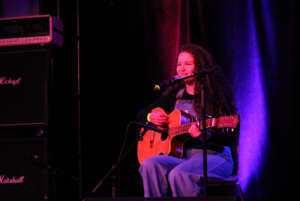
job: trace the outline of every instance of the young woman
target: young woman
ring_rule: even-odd
[[[187,197],[200,196],[201,182],[200,178],[203,176],[203,161],[202,136],[195,122],[188,131],[192,138],[184,143],[184,152],[181,158],[165,155],[161,155],[153,156],[145,160],[141,165],[139,170],[143,179],[144,193],[144,197],[165,197],[169,196],[178,197]],[[193,44],[182,45],[177,57],[175,74],[184,77],[192,74],[197,71],[201,71],[215,67],[217,70],[206,75],[206,113],[210,116],[217,118],[226,114],[233,114],[236,110],[232,95],[232,87],[211,55],[203,47]],[[159,107],[166,111],[171,111],[178,109],[197,117],[202,114],[200,106],[200,86],[194,77],[185,80],[181,83],[171,87],[166,90],[160,99],[151,105],[139,111],[137,119],[141,122],[150,122],[155,125],[163,125],[167,123],[167,115],[161,112],[150,112],[155,108]],[[233,140],[233,133],[218,133],[217,131],[207,130],[207,176],[215,178],[225,178],[230,176],[234,166],[231,154],[230,146]]]

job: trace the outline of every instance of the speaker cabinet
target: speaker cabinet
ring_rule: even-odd
[[[0,140],[0,200],[31,200],[48,200],[48,171],[45,167],[44,169],[41,164],[47,164],[47,138],[31,138],[29,139],[12,139]],[[38,161],[36,164],[35,160]]]
[[[0,128],[21,127],[48,127],[61,125],[62,121],[62,87],[60,75],[61,67],[60,57],[61,53],[61,48],[52,46],[39,46],[7,47],[0,47],[0,59],[1,63],[0,74],[0,95],[1,93],[0,103],[1,112],[0,119]]]

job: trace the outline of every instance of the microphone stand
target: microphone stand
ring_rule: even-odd
[[[142,131],[136,140],[131,146],[125,153],[118,161],[116,164],[114,164],[110,170],[97,185],[92,191],[92,193],[95,193],[98,189],[112,172],[120,165],[121,161],[123,161],[123,160],[133,148],[137,145],[138,141],[142,140],[143,136],[145,135],[148,130],[151,130],[150,126],[148,127],[144,127],[143,133]],[[158,128],[157,130],[154,126],[153,129],[154,131],[154,128],[157,133]],[[141,126],[144,124],[140,124]]]
[[[171,85],[182,81],[183,80],[193,77],[197,76],[197,80],[200,84],[201,88],[201,97],[200,108],[202,108],[202,118],[198,116],[198,121],[202,120],[202,132],[203,140],[202,138],[203,146],[203,184],[202,189],[205,197],[206,195],[207,197],[207,159],[206,140],[206,112],[205,93],[205,78],[206,74],[210,73],[218,69],[215,68],[209,68],[209,69],[197,72],[194,72],[193,74],[183,77],[170,80],[169,80],[163,84],[164,88]],[[198,128],[200,131],[201,127],[200,122]],[[200,77],[202,74],[202,78]]]
[[[52,200],[55,201],[56,199],[56,180],[55,182],[56,172],[57,172],[70,178],[76,181],[78,181],[78,178],[77,178],[62,171],[51,166],[46,164],[43,162],[39,160],[34,156],[30,156],[28,155],[25,157],[33,162],[31,163],[41,168],[46,168],[44,169],[52,170],[53,172],[53,177],[52,190],[53,196]]]
[[[24,157],[32,161],[32,165],[33,164],[39,167],[49,169],[47,170],[52,170],[56,172],[58,172],[74,180],[78,181],[78,178],[75,177],[64,172],[49,165],[48,165],[41,161],[36,158],[26,155],[28,156]]]
[[[198,74],[197,80],[200,84],[201,88],[201,98],[200,107],[202,110],[202,119],[200,115],[200,117],[198,117],[198,121],[202,120],[202,132],[203,140],[202,138],[203,146],[203,183],[202,188],[204,196],[207,196],[207,158],[206,139],[206,110],[205,91],[205,80],[206,74],[204,73],[201,79],[199,75]],[[200,124],[199,122],[198,128],[200,131]]]

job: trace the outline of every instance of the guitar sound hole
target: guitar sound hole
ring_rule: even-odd
[[[161,134],[161,140],[163,141],[167,139],[168,135],[169,134],[163,134],[165,133]]]

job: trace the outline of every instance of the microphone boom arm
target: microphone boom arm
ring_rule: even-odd
[[[196,77],[201,75],[203,74],[207,74],[212,72],[218,69],[215,68],[211,68],[206,70],[195,72],[193,74],[183,77],[171,79],[164,82],[158,85],[156,85],[155,84],[154,91],[160,91],[161,88],[167,87],[173,85],[173,84],[181,82],[181,81],[192,77]]]

